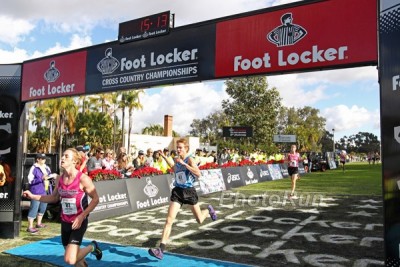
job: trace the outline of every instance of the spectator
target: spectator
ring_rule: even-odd
[[[139,169],[145,167],[146,160],[145,155],[143,150],[139,150],[138,155],[133,161],[133,165],[135,169]]]
[[[102,168],[106,170],[112,170],[116,167],[116,163],[114,159],[114,154],[113,150],[109,149],[107,149],[105,155],[106,155],[104,159],[102,159]]]
[[[218,164],[221,165],[222,165],[228,162],[229,160],[230,162],[230,156],[227,149],[225,148],[224,148],[218,158]]]
[[[216,151],[212,150],[209,156],[211,158],[211,162],[216,163],[217,161],[217,156]]]
[[[378,152],[374,152],[376,153],[373,153],[373,164],[378,163],[379,163],[380,157],[379,153]]]
[[[77,146],[76,149],[78,151],[81,158],[80,162],[78,162],[76,166],[77,170],[81,171],[83,173],[88,174],[87,166],[88,156],[86,155],[87,151],[86,152],[85,147],[80,145],[81,146]]]
[[[369,152],[367,158],[369,164],[371,164],[372,158],[372,154],[373,153]]]
[[[30,190],[33,194],[40,195],[46,195],[49,190],[50,185],[48,180],[52,177],[50,168],[46,164],[46,155],[41,153],[36,155],[36,161],[30,169],[28,176],[28,180],[30,185]],[[47,207],[47,203],[41,202],[40,201],[31,199],[30,204],[28,215],[28,225],[27,232],[34,234],[38,232],[38,228],[43,228],[47,226],[42,223],[43,216],[46,211]],[[34,228],[34,222],[35,218],[37,219],[36,226]]]
[[[153,156],[154,168],[155,168],[161,171],[165,174],[168,171],[169,167],[166,161],[167,160],[164,160],[159,151],[155,151],[153,154]]]
[[[91,172],[98,169],[102,169],[102,160],[104,155],[104,151],[101,147],[97,147],[99,148],[96,148],[95,155],[91,157],[88,161],[87,166],[89,176]]]
[[[146,155],[146,161],[145,165],[148,166],[153,167],[154,165],[153,154],[154,156],[153,151],[151,148],[148,148],[146,152],[147,152]]]
[[[173,159],[177,157],[177,151],[175,150],[171,150],[170,155],[172,158]]]
[[[129,159],[127,154],[125,153],[120,153],[117,159],[117,168],[120,173],[124,175],[124,177],[129,177],[134,170],[134,167],[132,163]]]
[[[339,156],[340,158],[340,162],[342,165],[343,172],[345,171],[345,167],[346,159],[347,154],[345,150],[342,150]]]

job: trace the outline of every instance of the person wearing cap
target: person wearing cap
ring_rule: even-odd
[[[139,150],[138,155],[133,161],[133,165],[135,169],[139,169],[145,167],[146,159],[145,154],[143,150]]]
[[[46,195],[46,184],[49,184],[47,180],[52,177],[50,168],[46,164],[46,155],[41,153],[36,155],[36,161],[30,169],[28,176],[28,180],[30,187],[30,191],[35,194],[40,195]],[[47,225],[42,224],[42,220],[47,208],[47,203],[41,202],[37,200],[31,200],[28,215],[28,225],[27,232],[34,234],[38,232],[38,228],[43,228]],[[35,228],[34,223],[35,217],[37,220]]]

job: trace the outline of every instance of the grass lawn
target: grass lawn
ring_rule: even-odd
[[[299,193],[318,193],[342,195],[365,195],[382,196],[382,173],[381,164],[371,165],[367,163],[349,163],[345,165],[345,171],[338,169],[328,170],[325,172],[314,172],[303,175],[296,185],[296,191]],[[291,185],[290,179],[284,179],[280,180],[272,181],[262,183],[254,184],[239,188],[236,190],[243,191],[290,191]]]

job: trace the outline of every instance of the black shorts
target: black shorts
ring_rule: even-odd
[[[299,172],[298,167],[288,167],[288,172],[290,176],[295,175],[293,174],[298,174]]]
[[[198,203],[198,196],[195,188],[194,187],[188,188],[174,187],[171,193],[171,195],[170,199],[172,202],[176,202],[180,204],[181,205],[186,204],[190,205],[194,205]]]
[[[346,161],[339,161],[344,165],[345,165]]]
[[[82,242],[83,237],[86,231],[88,224],[88,219],[86,218],[82,223],[81,227],[79,229],[73,230],[72,227],[72,223],[69,223],[61,221],[61,237],[63,246],[65,247],[69,244],[75,244],[80,246]]]

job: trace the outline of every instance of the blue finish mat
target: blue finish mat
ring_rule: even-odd
[[[103,258],[98,262],[94,256],[90,254],[85,258],[89,266],[107,267],[114,266],[183,266],[187,267],[191,266],[200,267],[248,267],[249,265],[236,264],[231,262],[212,260],[213,259],[200,258],[177,254],[169,253],[168,252],[164,253],[164,257],[161,261],[148,255],[147,249],[100,242],[98,242],[100,247],[103,251]],[[71,266],[64,263],[63,257],[64,253],[64,249],[62,245],[60,236],[43,240],[25,245],[5,251],[5,253],[42,262],[47,262],[59,266]],[[82,246],[88,245],[90,241],[84,239]]]

